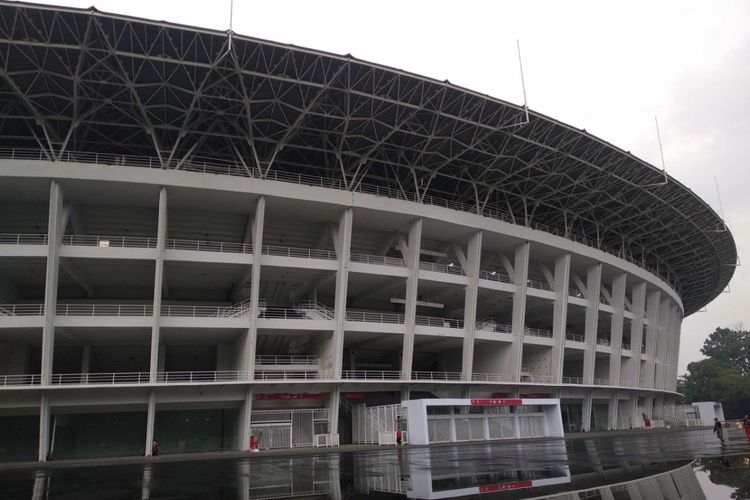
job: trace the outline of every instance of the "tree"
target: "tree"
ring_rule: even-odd
[[[737,369],[741,375],[750,375],[750,331],[746,330],[725,328],[717,328],[704,342],[701,352],[706,356],[723,362]]]

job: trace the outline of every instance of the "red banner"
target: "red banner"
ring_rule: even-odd
[[[273,393],[271,394],[256,394],[255,399],[258,400],[324,400],[328,398],[328,393],[303,393],[299,394],[281,393]]]
[[[471,405],[474,406],[499,405],[522,405],[522,399],[471,399]]]
[[[363,399],[367,398],[365,393],[357,392],[345,392],[340,395],[345,399]]]
[[[532,481],[528,480],[527,481],[511,482],[479,487],[480,493],[503,491],[516,489],[523,488],[528,488],[533,486]]]

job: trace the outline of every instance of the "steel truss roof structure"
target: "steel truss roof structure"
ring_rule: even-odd
[[[697,196],[671,177],[666,184],[661,170],[589,134],[532,111],[528,123],[521,107],[442,82],[355,59],[221,32],[107,14],[97,11],[0,2],[0,147],[41,149],[53,161],[72,151],[152,156],[162,168],[179,168],[186,162],[204,158],[240,164],[248,175],[264,178],[276,172],[291,172],[326,178],[352,190],[364,184],[387,187],[419,202],[431,196],[471,206],[477,213],[502,212],[514,222],[534,227],[545,226],[568,237],[576,237],[653,270],[679,291],[687,315],[707,304],[729,284],[737,259],[735,242],[719,216]]]

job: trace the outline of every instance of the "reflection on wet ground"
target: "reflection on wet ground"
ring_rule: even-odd
[[[307,498],[351,499],[475,497],[513,499],[546,497],[553,498],[723,498],[720,488],[708,495],[702,493],[700,482],[706,479],[736,488],[744,495],[736,498],[750,498],[750,469],[743,458],[750,453],[750,444],[734,445],[722,450],[709,430],[693,430],[684,432],[620,435],[591,439],[483,443],[404,449],[391,448],[366,452],[335,453],[264,457],[261,453],[250,458],[162,463],[157,460],[146,464],[33,470],[0,471],[0,497],[6,499],[187,498],[236,499]],[[713,457],[694,462],[696,457]]]

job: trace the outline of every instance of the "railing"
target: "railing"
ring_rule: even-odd
[[[548,291],[552,291],[552,287],[545,281],[538,280],[534,279],[528,279],[527,282],[527,286],[532,288],[544,290]]]
[[[0,317],[7,316],[44,316],[44,304],[0,304]]]
[[[117,372],[113,373],[100,373],[52,374],[50,384],[55,385],[81,384],[86,385],[104,385],[127,384],[136,384],[149,383],[149,372]]]
[[[319,356],[305,355],[259,355],[255,357],[255,365],[317,365],[320,361]]]
[[[153,305],[149,304],[73,304],[58,304],[56,307],[56,315],[61,316],[82,316],[86,317],[101,316],[116,316],[141,317],[153,315]]]
[[[99,236],[77,235],[63,235],[61,244],[69,246],[88,246],[104,248],[157,248],[157,237],[114,236]]]
[[[387,371],[359,370],[344,370],[341,374],[341,379],[371,380],[401,380],[401,372],[393,370]]]
[[[262,250],[262,254],[265,255],[287,257],[293,257],[309,259],[337,260],[337,257],[335,252],[327,250],[303,248],[287,247],[267,245],[263,245]]]
[[[552,383],[553,379],[552,376],[546,375],[526,374],[521,374],[520,380],[521,382],[536,383]]]
[[[196,382],[214,382],[237,381],[248,380],[248,371],[175,371],[173,372],[158,372],[156,379],[158,383],[162,383],[185,382],[189,383]]]
[[[460,381],[461,379],[461,372],[443,372],[421,371],[413,371],[411,375],[412,375],[412,380],[427,380]]]
[[[512,382],[514,377],[510,374],[494,373],[472,373],[471,378],[472,381],[483,382]]]
[[[0,386],[33,385],[39,385],[41,382],[41,374],[21,374],[19,375],[0,375]]]
[[[475,330],[480,331],[486,331],[499,333],[512,334],[512,325],[508,324],[495,323],[494,321],[488,321],[486,320],[481,322],[476,325]]]
[[[567,377],[563,376],[562,379],[562,383],[565,384],[575,384],[579,385],[584,384],[584,382],[583,378],[579,377]]]
[[[320,318],[309,318],[312,319],[324,319],[329,320],[334,319],[334,310],[322,304],[312,301],[304,301],[300,303],[300,310],[305,311],[308,316],[312,313],[320,316]]]
[[[553,333],[552,330],[535,328],[525,327],[524,330],[524,335],[531,336],[548,338],[552,338]]]
[[[404,324],[404,316],[400,314],[390,313],[367,312],[355,311],[346,311],[346,321],[379,323],[396,324]]]
[[[65,151],[54,161],[89,163],[101,165],[154,168],[162,169],[167,168],[185,171],[244,177],[254,177],[272,181],[278,181],[310,186],[351,191],[446,208],[479,215],[549,233],[607,252],[647,270],[662,279],[681,294],[681,286],[670,275],[669,267],[662,263],[660,267],[648,266],[620,248],[612,248],[602,244],[598,239],[592,239],[583,234],[516,217],[511,213],[495,208],[485,208],[478,212],[477,206],[426,195],[419,197],[413,193],[408,193],[401,189],[360,183],[353,189],[342,180],[325,178],[298,173],[278,171],[269,171],[259,176],[258,172],[236,163],[213,158],[205,161],[201,158],[195,158],[189,161],[174,159],[165,164],[158,158],[145,156]],[[52,161],[48,154],[41,150],[17,148],[0,148],[0,158]]]
[[[607,378],[594,378],[593,381],[594,385],[608,385],[610,384],[610,380]]]
[[[260,312],[259,317],[267,319],[282,319],[325,320],[330,320],[334,318],[334,313],[330,308],[313,302],[303,302],[296,308],[288,308],[271,306],[266,308]]]
[[[565,336],[567,341],[568,340],[576,342],[580,342],[583,343],[584,339],[583,335],[581,335],[569,332],[566,332]]]
[[[406,267],[406,263],[404,259],[393,257],[351,253],[350,256],[350,261],[360,263],[398,267]]]
[[[610,346],[611,344],[609,339],[605,338],[597,337],[596,340],[596,344],[606,346]]]
[[[626,381],[621,380],[619,383],[620,386],[627,387],[637,387],[637,383],[635,381],[629,380],[624,380]]]
[[[485,280],[501,282],[511,284],[513,284],[512,277],[508,275],[503,273],[499,273],[495,271],[489,271],[479,270],[479,279],[483,279]]]
[[[465,272],[460,266],[453,264],[449,264],[447,265],[438,263],[434,263],[419,261],[419,269],[429,271],[440,273],[458,275],[465,276]]]
[[[641,347],[641,354],[645,354],[646,352],[646,347],[647,346],[643,345]]]
[[[434,327],[449,328],[462,329],[464,325],[463,326],[463,321],[464,320],[433,317],[421,316],[416,316],[415,321],[417,325]]]
[[[198,240],[172,239],[167,239],[165,243],[165,248],[171,250],[205,251],[206,252],[233,253],[238,253],[249,254],[253,252],[252,244],[247,244],[231,242],[202,241]]]
[[[621,348],[624,350],[630,350],[630,343],[622,341]]]
[[[48,242],[47,234],[8,234],[0,233],[0,245],[46,245]]]
[[[250,312],[251,306],[251,300],[246,300],[233,305],[225,306],[189,305],[178,305],[163,304],[161,307],[161,316],[168,317],[200,317],[204,318],[209,317],[219,318],[240,317]]]
[[[270,371],[256,370],[254,374],[254,380],[313,380],[328,379],[332,378],[332,373],[327,371],[321,371],[313,370],[309,371],[303,370],[278,370]]]

